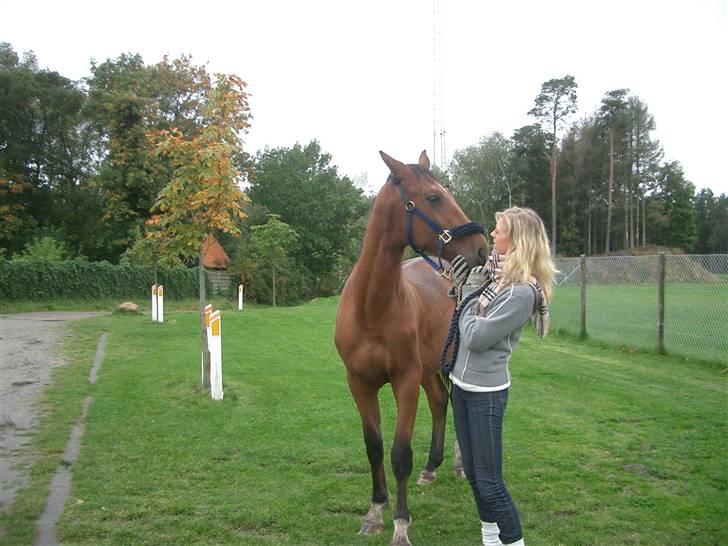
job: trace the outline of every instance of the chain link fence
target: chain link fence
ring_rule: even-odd
[[[576,334],[586,333],[593,340],[639,349],[655,350],[690,358],[728,363],[728,254],[714,255],[673,255],[663,256],[625,256],[578,258],[560,258],[555,260],[558,272],[551,310],[552,328]],[[662,291],[663,314],[660,312]]]

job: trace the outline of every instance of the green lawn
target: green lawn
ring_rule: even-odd
[[[665,348],[668,353],[688,358],[728,363],[728,284],[690,284],[668,283],[665,288]],[[586,326],[589,337],[594,340],[643,350],[657,351],[658,293],[656,284],[641,284],[632,284],[587,286],[586,304],[587,308]],[[553,327],[575,334],[579,334],[579,285],[571,285],[555,289],[551,312]]]
[[[74,488],[59,528],[61,542],[68,545],[215,544],[258,545],[387,545],[392,535],[391,517],[382,536],[365,538],[355,534],[369,505],[371,482],[357,413],[346,386],[344,368],[332,344],[336,299],[322,299],[297,308],[265,308],[223,312],[223,357],[225,401],[213,403],[199,387],[199,343],[195,313],[169,312],[165,324],[153,324],[148,317],[116,316],[75,323],[79,341],[71,349],[74,362],[59,372],[45,404],[49,411],[39,443],[40,463],[33,470],[34,481],[10,514],[1,516],[7,532],[2,544],[29,544],[53,466],[59,462],[65,435],[87,392],[93,395],[80,457],[74,468]],[[726,481],[727,378],[721,366],[604,348],[555,336],[542,341],[527,333],[511,361],[513,383],[506,422],[506,478],[521,514],[528,545],[587,544],[728,544]],[[450,472],[452,461],[450,448],[438,481],[425,489],[410,483],[411,539],[415,546],[479,545],[479,522],[468,486]],[[425,465],[429,440],[429,419],[423,395],[414,442],[415,474]],[[106,358],[94,388],[85,384],[97,336],[106,323],[109,329]],[[391,444],[395,406],[389,389],[381,390],[384,444]],[[453,430],[448,428],[448,446],[452,445]]]

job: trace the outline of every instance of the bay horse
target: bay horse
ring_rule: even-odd
[[[470,267],[483,264],[488,254],[488,244],[481,225],[470,223],[450,193],[436,181],[430,169],[430,162],[424,150],[417,165],[406,165],[382,152],[379,153],[390,170],[388,179],[376,197],[367,226],[360,256],[344,286],[338,307],[334,342],[347,370],[347,381],[361,418],[365,447],[371,469],[373,486],[372,504],[359,532],[366,535],[379,533],[384,530],[383,509],[388,502],[378,392],[384,384],[390,383],[397,406],[396,428],[391,451],[391,465],[397,484],[397,498],[394,519],[395,528],[391,546],[410,546],[407,532],[411,521],[407,499],[407,487],[412,468],[411,442],[421,385],[425,391],[432,416],[432,433],[428,461],[417,483],[428,483],[436,479],[436,469],[442,463],[448,394],[438,372],[441,352],[447,335],[454,306],[447,294],[449,287],[448,272],[441,259],[448,260],[459,254],[465,257]],[[403,254],[408,244],[422,257],[402,262]],[[424,253],[437,254],[438,264]]]

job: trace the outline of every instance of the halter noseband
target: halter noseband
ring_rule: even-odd
[[[470,222],[451,229],[444,229],[416,207],[416,204],[409,198],[400,181],[397,185],[407,213],[407,233],[408,243],[415,253],[424,259],[435,271],[437,275],[449,278],[449,274],[443,266],[441,257],[443,248],[454,239],[461,238],[473,234],[486,234],[483,226],[475,222]],[[415,215],[428,225],[437,236],[437,255],[438,263],[435,262],[421,250],[416,247],[412,235],[412,230],[413,218]]]

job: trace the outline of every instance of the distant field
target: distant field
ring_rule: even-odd
[[[370,503],[371,484],[358,415],[346,385],[344,368],[332,343],[337,299],[323,299],[300,307],[223,312],[223,366],[226,399],[215,404],[199,387],[199,342],[196,313],[169,311],[164,324],[153,324],[147,316],[113,316],[76,323],[74,343],[69,345],[70,365],[58,370],[44,406],[46,410],[30,484],[9,513],[0,515],[3,545],[30,544],[53,470],[60,462],[66,437],[87,393],[93,396],[79,459],[73,466],[73,491],[58,528],[61,545],[171,545],[384,546],[390,543],[392,503],[384,534],[375,538],[356,535]],[[505,470],[510,489],[521,511],[528,545],[602,545],[727,544],[726,511],[728,503],[725,455],[727,387],[721,366],[596,346],[554,335],[540,340],[527,331],[510,364],[513,380],[505,428]],[[413,546],[477,546],[481,529],[467,484],[451,473],[453,428],[448,425],[446,458],[436,483],[424,488],[410,484]],[[422,395],[413,444],[415,475],[426,463],[430,418]],[[109,330],[105,360],[95,386],[86,382],[96,341],[103,327]],[[380,393],[385,446],[391,446],[396,406],[389,388]],[[386,456],[390,493],[394,484]]]
[[[728,284],[713,283],[689,284],[667,283],[665,289],[665,348],[672,355],[728,363]],[[655,284],[617,284],[613,285],[587,285],[587,333],[592,340],[652,351],[657,348],[658,300],[658,290]],[[570,285],[556,289],[552,305],[552,326],[573,333],[579,334],[579,286]]]

